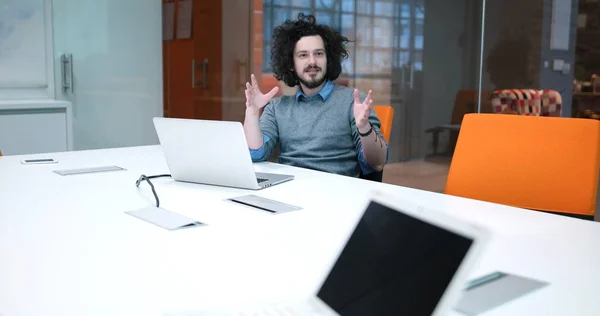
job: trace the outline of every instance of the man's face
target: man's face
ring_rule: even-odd
[[[309,89],[313,89],[321,85],[325,80],[327,65],[327,59],[323,39],[318,35],[302,37],[296,44],[294,51],[294,71],[299,82]]]

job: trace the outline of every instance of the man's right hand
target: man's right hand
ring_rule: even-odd
[[[259,85],[253,73],[251,76],[251,83],[246,82],[245,96],[246,94],[246,109],[259,114],[259,110],[265,106],[277,93],[280,87],[275,87],[270,91],[266,94],[264,94],[259,90]]]

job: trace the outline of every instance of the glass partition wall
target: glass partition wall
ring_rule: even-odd
[[[316,15],[317,22],[331,25],[352,41],[349,45],[350,56],[344,63],[339,83],[365,91],[372,90],[375,105],[391,105],[395,111],[391,134],[389,163],[384,173],[384,182],[442,191],[463,115],[474,112],[491,112],[490,92],[499,89],[556,89],[563,97],[563,116],[571,116],[576,30],[582,19],[578,15],[578,3],[584,0],[333,0],[163,0],[163,23],[168,20],[175,28],[163,25],[163,54],[165,116],[217,119],[242,121],[244,114],[243,86],[251,72],[255,74],[264,91],[278,85],[284,94],[294,94],[297,87],[287,87],[273,78],[270,61],[272,30],[287,19],[295,19],[300,12]],[[435,186],[408,183],[406,179],[437,182]],[[186,32],[180,32],[180,22]]]
[[[432,153],[433,133],[426,131],[437,126],[451,123],[455,97],[459,89],[477,89],[480,49],[482,4],[480,0],[305,0],[264,0],[263,5],[263,76],[270,76],[270,58],[271,32],[274,27],[288,19],[295,18],[299,12],[316,15],[318,23],[329,24],[353,41],[350,46],[350,57],[345,63],[341,82],[365,91],[373,90],[374,102],[379,105],[391,105],[395,111],[390,147],[390,163],[420,158]],[[446,148],[449,135],[437,135],[439,148]]]
[[[263,17],[262,68],[264,77],[270,75],[270,58],[271,32],[274,27],[287,19],[295,18],[299,12],[314,14],[319,22],[329,24],[353,41],[350,47],[350,58],[344,63],[343,82],[365,91],[373,89],[376,104],[393,106],[396,113],[393,126],[390,161],[396,162],[452,153],[457,133],[457,126],[446,126],[459,124],[464,114],[471,112],[491,112],[490,92],[497,89],[556,89],[563,97],[563,116],[570,116],[576,28],[581,19],[578,15],[578,1],[534,0],[524,1],[510,0],[262,0]]]

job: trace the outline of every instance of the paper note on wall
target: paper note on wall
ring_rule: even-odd
[[[571,23],[571,16],[572,0],[553,0],[552,5],[551,37],[550,42],[550,50],[569,50]]]
[[[171,2],[172,3],[163,3],[162,14],[163,37],[163,40],[172,40],[174,37],[175,3]]]
[[[577,26],[579,28],[585,28],[587,23],[587,15],[585,14],[580,14],[578,15]]]
[[[192,27],[193,5],[193,0],[180,0],[179,3],[177,15],[177,36],[176,34],[177,39],[184,39],[191,38],[192,34]]]

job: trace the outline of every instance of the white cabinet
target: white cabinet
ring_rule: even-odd
[[[0,101],[0,150],[5,155],[12,155],[66,151],[72,149],[71,114],[71,102],[50,100],[19,100],[17,101]]]
[[[162,52],[162,6],[160,1],[136,0],[96,0],[92,1],[70,0],[0,0],[0,105],[0,149],[5,155],[159,144],[151,118],[163,115]]]

